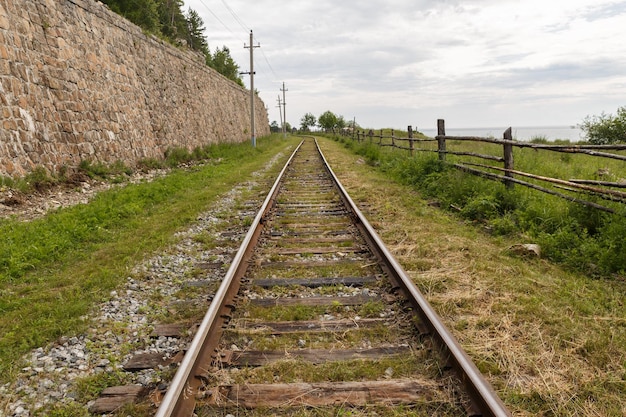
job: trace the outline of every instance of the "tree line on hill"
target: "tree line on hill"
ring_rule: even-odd
[[[229,79],[243,87],[244,85],[239,73],[239,67],[230,54],[230,50],[225,46],[217,48],[212,54],[207,40],[203,33],[205,29],[204,23],[199,14],[190,8],[185,14],[182,9],[184,5],[183,0],[102,0],[111,10],[126,18],[146,31],[159,37],[177,46],[185,45],[191,49],[200,52],[205,58],[205,63]]]

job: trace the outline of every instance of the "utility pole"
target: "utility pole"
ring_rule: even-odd
[[[282,117],[281,100],[280,95],[278,95],[278,106],[281,124],[282,129],[284,132],[283,115]]]
[[[289,90],[285,89],[285,85],[284,81],[282,87],[281,91],[283,92],[283,102],[282,100],[283,108],[283,117],[284,121],[283,128],[283,136],[285,139],[286,135],[287,122],[286,117],[286,107],[285,96],[285,92]]]
[[[255,115],[254,104],[255,100],[254,81],[254,67],[253,52],[254,48],[260,47],[260,45],[253,45],[253,32],[254,31],[250,30],[250,45],[246,46],[244,43],[244,48],[250,48],[250,71],[247,73],[250,74],[250,94],[251,128],[251,138],[252,146],[256,147],[255,121]],[[244,71],[242,74],[246,74]]]

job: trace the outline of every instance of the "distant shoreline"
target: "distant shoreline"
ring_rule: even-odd
[[[576,126],[530,126],[518,127],[512,126],[513,139],[525,141],[540,137],[553,141],[559,139],[574,142],[585,140],[582,130]],[[480,127],[476,128],[446,128],[446,134],[450,136],[474,136],[502,138],[504,131],[509,127]],[[418,130],[428,136],[434,137],[437,134],[436,129],[418,129]]]

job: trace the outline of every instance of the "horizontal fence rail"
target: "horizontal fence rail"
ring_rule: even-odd
[[[603,145],[581,144],[548,144],[517,141],[513,140],[511,128],[506,129],[502,139],[487,137],[465,136],[446,136],[444,119],[438,119],[437,124],[437,135],[433,138],[415,137],[412,126],[408,126],[407,137],[401,137],[392,129],[390,135],[385,135],[382,129],[377,134],[374,130],[364,131],[353,130],[340,132],[344,136],[348,136],[360,142],[368,142],[383,147],[391,147],[402,150],[409,151],[412,157],[416,152],[426,152],[437,153],[441,162],[447,162],[447,155],[476,158],[503,164],[502,168],[498,166],[476,163],[469,160],[457,161],[448,165],[470,174],[497,181],[502,181],[510,190],[516,184],[563,198],[570,201],[610,213],[617,212],[613,208],[540,185],[516,178],[522,177],[542,183],[567,192],[582,194],[617,203],[626,204],[626,192],[615,190],[615,188],[626,188],[626,181],[605,181],[594,179],[559,179],[521,171],[515,169],[513,148],[524,148],[540,151],[587,155],[592,157],[626,161],[626,154],[612,153],[607,151],[626,151],[626,144]],[[502,146],[502,153],[498,155],[467,151],[447,149],[457,141],[489,143]]]

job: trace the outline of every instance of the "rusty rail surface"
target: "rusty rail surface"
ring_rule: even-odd
[[[373,299],[364,287],[363,294],[342,298],[331,298],[318,296],[272,297],[255,300],[237,294],[245,287],[246,291],[266,285],[316,286],[323,285],[375,285],[374,292],[383,292],[382,288],[392,287],[383,299],[394,301],[393,289],[400,289],[417,317],[420,334],[406,337],[433,340],[441,351],[442,369],[451,365],[466,395],[457,401],[468,414],[506,417],[510,413],[399,264],[394,258],[338,180],[313,139],[305,139],[294,152],[274,183],[219,288],[156,414],[160,417],[193,415],[200,403],[211,403],[211,407],[254,407],[257,401],[265,401],[261,407],[273,407],[272,396],[278,394],[277,404],[289,403],[304,406],[321,406],[331,404],[352,404],[358,407],[371,401],[388,405],[405,404],[410,406],[416,394],[423,395],[430,385],[410,378],[378,381],[255,384],[248,383],[206,388],[216,373],[228,364],[238,360],[248,366],[256,361],[271,362],[274,356],[282,356],[281,351],[253,351],[227,350],[220,341],[225,330],[253,335],[273,327],[271,335],[332,331],[335,327],[342,335],[354,328],[362,331],[371,325],[396,326],[393,330],[405,335],[412,325],[406,316],[379,318],[363,318],[351,316],[347,319],[288,321],[270,323],[251,320],[245,314],[233,319],[233,311],[246,309],[255,301],[257,305],[270,307],[280,302],[284,305],[327,305],[353,311]],[[330,357],[334,360],[395,357],[413,354],[414,346],[386,345],[370,349],[303,349],[307,342],[304,336],[286,356],[321,364]],[[300,279],[273,277],[267,280],[259,271],[284,264],[295,268],[316,269],[321,264],[357,264],[356,271],[380,271],[353,277],[330,273],[336,277]],[[285,186],[285,177],[297,175],[299,171],[305,171],[306,178],[293,179]],[[287,236],[292,246],[280,246],[276,242]],[[302,168],[314,163],[313,159],[321,161],[320,168]],[[365,393],[361,399],[355,399],[351,393],[360,390]],[[319,200],[314,200],[308,193],[317,193]],[[396,300],[395,309],[405,302]],[[331,246],[342,240],[341,248]],[[316,155],[304,153],[314,148]],[[254,248],[262,240],[264,248]],[[350,391],[344,398],[341,391]],[[285,400],[287,393],[295,396]]]

